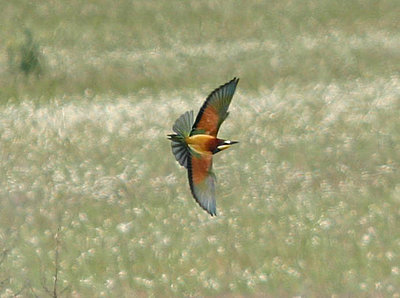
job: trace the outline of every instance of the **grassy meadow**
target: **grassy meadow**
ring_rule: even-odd
[[[145,297],[150,296],[295,297],[400,297],[400,37],[399,6],[396,0],[368,1],[255,1],[127,1],[17,1],[0,2],[0,243],[0,297]],[[220,137],[238,140],[240,144],[215,156],[214,169],[217,176],[217,217],[211,217],[199,207],[191,196],[186,171],[174,160],[167,137],[177,116],[191,109],[197,112],[208,93],[235,76],[241,78],[230,109],[231,114],[220,130]]]

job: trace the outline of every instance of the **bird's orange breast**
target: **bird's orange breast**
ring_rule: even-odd
[[[198,134],[185,138],[186,142],[190,147],[192,149],[201,154],[212,154],[213,150],[218,146],[218,139],[215,137],[210,135],[202,134]]]

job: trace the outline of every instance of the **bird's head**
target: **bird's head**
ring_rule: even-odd
[[[213,152],[214,154],[216,153],[224,150],[230,148],[233,144],[240,143],[237,141],[221,140],[219,140],[219,145],[215,148],[217,149]]]

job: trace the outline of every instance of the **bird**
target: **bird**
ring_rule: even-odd
[[[193,110],[185,112],[175,122],[172,129],[175,133],[167,135],[171,143],[172,153],[181,166],[187,169],[189,183],[192,195],[199,205],[212,216],[217,216],[215,191],[216,177],[212,169],[213,159],[213,155],[229,148],[234,144],[239,143],[238,141],[232,141],[218,138],[217,135],[221,124],[225,121],[229,114],[228,110],[240,78],[235,78],[220,86],[210,93],[201,107],[195,120]]]

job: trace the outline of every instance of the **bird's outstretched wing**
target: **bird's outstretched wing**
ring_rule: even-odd
[[[233,96],[237,85],[239,80],[238,78],[234,78],[229,82],[223,85],[214,90],[207,98],[200,110],[193,125],[192,134],[198,131],[202,131],[202,132],[210,135],[217,136],[219,128],[223,121],[227,118],[228,114],[228,109]]]
[[[188,164],[188,175],[191,191],[198,204],[212,216],[216,215],[215,185],[216,180],[214,175],[212,172],[212,154],[193,154],[189,157]]]

